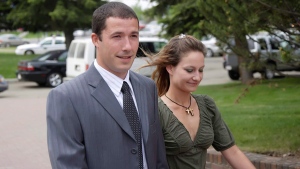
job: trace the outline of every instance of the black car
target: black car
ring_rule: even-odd
[[[0,92],[2,92],[8,89],[8,83],[1,74],[0,77]]]
[[[46,86],[55,87],[59,85],[63,82],[63,77],[66,77],[66,60],[68,52],[67,50],[58,50],[54,51],[48,52],[34,59],[26,61],[20,61],[18,64],[18,69],[16,73],[18,80],[23,81],[31,81],[35,82],[40,86]]]

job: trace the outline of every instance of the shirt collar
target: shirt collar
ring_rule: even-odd
[[[129,79],[130,76],[129,71],[128,71],[126,76],[124,80],[120,78],[112,73],[108,71],[102,67],[97,63],[96,59],[95,58],[94,65],[95,67],[100,74],[106,82],[112,91],[116,96],[119,96],[121,94],[121,90],[123,83],[123,81],[126,81],[131,89],[131,94],[132,92],[132,86]]]

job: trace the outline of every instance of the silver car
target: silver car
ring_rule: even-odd
[[[29,42],[24,40],[18,36],[13,34],[4,34],[0,35],[0,45],[1,47],[5,47],[16,46],[24,44],[28,44]]]

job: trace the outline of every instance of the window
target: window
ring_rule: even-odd
[[[251,50],[255,48],[255,42],[251,39],[247,39],[248,46],[249,50]]]
[[[142,50],[143,50],[147,53],[152,54],[150,53],[154,53],[156,52],[155,49],[153,42],[141,42],[140,41],[139,46],[136,56],[139,57],[146,57],[146,56]]]
[[[280,43],[279,45],[279,43],[276,39],[272,38],[270,40],[271,48],[274,50],[279,50]]]
[[[58,58],[58,61],[62,62],[60,61],[66,61],[67,56],[68,52],[66,51],[62,53],[61,54]]]
[[[166,42],[154,42],[155,50],[156,54],[157,53],[166,45]]]
[[[84,58],[85,49],[86,45],[85,43],[79,43],[78,46],[77,57],[75,58]]]
[[[74,58],[75,51],[77,43],[71,43],[70,47],[69,48],[69,56],[70,58]]]
[[[258,39],[258,43],[259,43],[261,51],[262,50],[267,50],[267,44],[265,40],[266,39]]]
[[[51,45],[52,44],[52,40],[48,40],[44,41],[41,45]]]
[[[57,40],[56,38],[55,43],[56,44],[64,44],[64,41],[62,40]]]
[[[158,53],[161,49],[166,43],[167,42],[162,42],[157,41],[153,42],[141,42],[140,41],[139,46],[136,56],[139,57],[146,57],[146,56],[141,49],[142,49],[147,53],[151,54],[156,53]]]
[[[52,59],[53,58],[49,59],[52,55],[52,54],[48,52],[49,53],[46,53],[37,58],[36,60],[42,61],[49,60],[54,60]]]

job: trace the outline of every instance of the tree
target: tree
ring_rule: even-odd
[[[10,13],[11,9],[12,9],[6,2],[6,0],[0,0],[0,30],[4,29],[5,30],[11,29],[13,26],[12,27],[12,22],[9,22],[6,18],[7,14]]]
[[[105,1],[93,0],[6,0],[6,4],[12,8],[8,15],[7,14],[7,19],[12,22],[14,27],[21,27],[25,30],[36,32],[39,31],[63,31],[66,39],[66,43],[67,49],[74,38],[73,33],[76,29],[80,28],[82,29],[91,27],[91,23],[92,17],[93,12],[96,8],[105,3]]]
[[[146,12],[150,15],[160,16],[160,22],[163,23],[166,32],[165,37],[171,37],[177,34],[186,33],[193,35],[199,38],[204,35],[211,34],[232,49],[239,57],[241,79],[242,83],[246,83],[254,78],[251,72],[252,67],[258,60],[257,56],[250,53],[247,43],[246,36],[262,30],[275,34],[275,31],[280,30],[288,34],[292,34],[291,28],[291,24],[299,30],[299,12],[300,2],[296,0],[285,1],[267,0],[258,0],[254,1],[240,0],[170,0],[151,0],[157,2],[157,5]],[[235,39],[235,46],[231,46],[229,42],[231,39]]]

